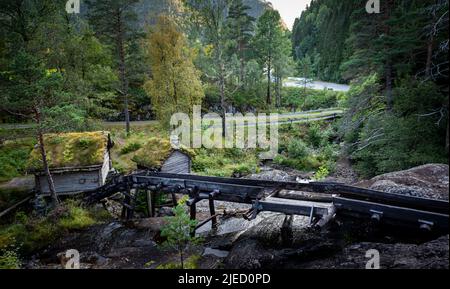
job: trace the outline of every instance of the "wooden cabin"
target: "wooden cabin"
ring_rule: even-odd
[[[152,138],[138,151],[132,159],[137,165],[138,169],[142,169],[166,173],[181,174],[190,174],[191,172],[193,151],[184,147],[174,148],[168,140],[157,138]]]
[[[68,195],[91,190],[98,188],[104,185],[107,177],[112,167],[110,155],[110,150],[113,145],[107,132],[87,132],[85,133],[74,133],[52,134],[44,135],[44,141],[46,148],[47,158],[57,194],[62,195]],[[35,174],[35,186],[36,190],[39,194],[48,195],[50,192],[46,175],[43,170],[40,152],[38,147],[35,147],[30,156],[29,167],[29,172]]]

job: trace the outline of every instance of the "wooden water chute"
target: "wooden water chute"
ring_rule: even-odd
[[[265,211],[279,212],[288,215],[302,215],[310,218],[310,224],[322,226],[335,215],[345,215],[357,218],[377,220],[382,223],[390,224],[401,227],[410,227],[424,231],[443,232],[448,232],[449,208],[448,201],[428,199],[375,191],[336,183],[298,183],[239,179],[173,174],[146,171],[141,173],[128,176],[121,176],[88,197],[87,202],[94,202],[110,196],[119,191],[127,191],[127,185],[130,185],[130,189],[148,189],[162,193],[169,194],[175,193],[189,196],[187,204],[190,208],[190,214],[192,219],[196,218],[197,203],[202,200],[208,200],[210,205],[210,217],[198,225],[201,226],[211,221],[213,225],[217,224],[217,215],[214,205],[214,201],[220,201],[249,204],[253,207],[243,216],[248,219],[254,219],[258,213]],[[281,190],[304,192],[310,192],[321,196],[315,200],[303,199],[293,199],[279,194]]]

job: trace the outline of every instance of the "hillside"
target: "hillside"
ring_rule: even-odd
[[[168,0],[140,0],[136,5],[136,9],[138,16],[140,25],[149,24],[153,24],[157,15],[164,11],[168,9],[169,3],[174,1]],[[259,18],[263,14],[264,10],[271,7],[270,3],[264,0],[244,0],[244,4],[252,8],[249,12],[250,15],[255,18]]]

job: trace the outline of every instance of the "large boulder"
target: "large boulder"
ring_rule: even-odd
[[[402,194],[411,196],[447,200],[449,199],[449,166],[445,164],[429,164],[402,171],[389,173],[375,177],[370,180],[358,183],[357,185],[372,189],[391,193]]]
[[[340,253],[330,258],[313,261],[301,265],[300,268],[304,268],[317,269],[321,268],[334,269],[365,269],[367,263],[373,255],[368,255],[371,257],[366,257],[367,252],[374,249],[379,252],[380,268],[383,269],[449,269],[449,235],[440,238],[420,245],[412,244],[401,244],[403,243],[391,244],[375,243],[367,242],[354,244],[347,247]]]
[[[293,181],[296,179],[292,175],[284,171],[279,170],[275,169],[269,169],[271,170],[266,170],[261,172],[257,174],[253,174],[246,177],[246,178],[251,179],[258,180],[277,181],[286,182]]]

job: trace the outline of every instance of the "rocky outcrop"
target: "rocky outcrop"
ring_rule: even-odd
[[[429,164],[413,168],[403,171],[389,173],[378,176],[368,181],[364,181],[357,184],[358,185],[372,189],[391,193],[402,194],[412,196],[448,200],[449,198],[449,166],[445,164]]]
[[[367,242],[354,244],[345,248],[342,252],[330,258],[322,260],[309,262],[301,265],[300,268],[307,268],[354,269],[365,269],[368,262],[371,256],[367,257],[366,253],[370,250],[376,249],[379,253],[380,261],[380,269],[449,269],[449,235],[440,238],[420,245],[410,244],[391,244],[373,243]]]
[[[251,179],[258,180],[279,181],[289,182],[290,181],[295,181],[295,177],[288,173],[287,172],[275,169],[271,169],[269,170],[265,170],[260,173],[247,176],[246,178]]]
[[[165,254],[158,247],[157,243],[158,233],[162,225],[165,223],[163,219],[158,218],[150,219],[141,220],[135,223],[125,224],[118,222],[112,222],[108,224],[96,225],[87,230],[69,234],[60,240],[50,248],[33,257],[31,261],[24,267],[29,268],[61,268],[61,258],[68,249],[76,249],[80,254],[81,268],[143,268],[145,264],[157,256]]]

